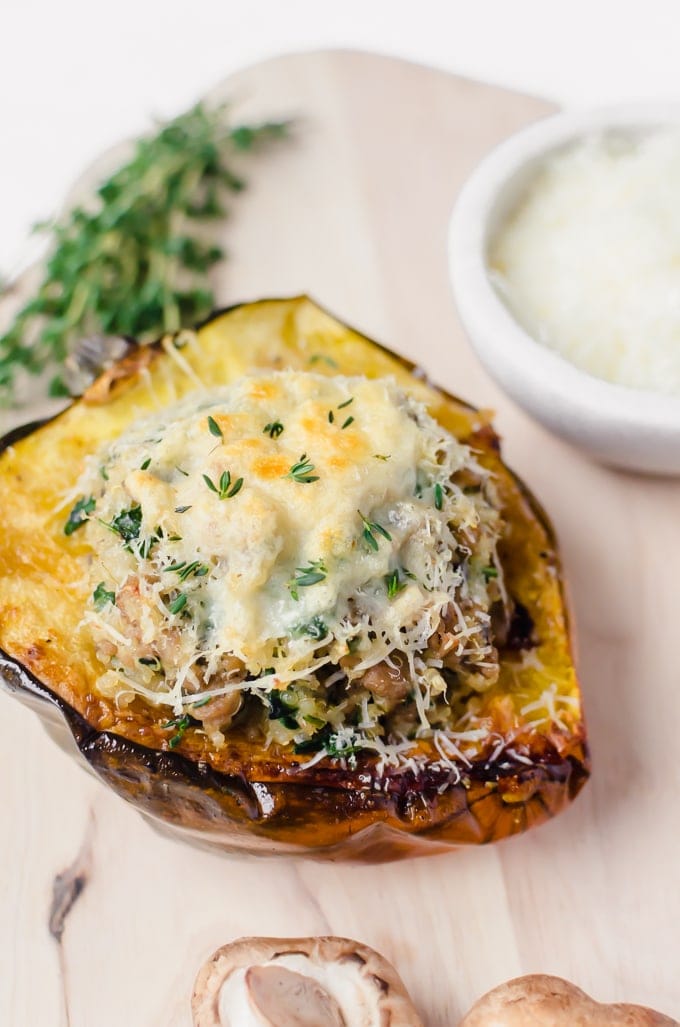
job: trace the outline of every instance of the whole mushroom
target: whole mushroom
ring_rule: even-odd
[[[648,1008],[636,1005],[598,1003],[576,986],[560,978],[543,975],[528,975],[507,982],[487,993],[476,1003],[460,1023],[459,1027],[678,1027],[678,1021]]]
[[[194,988],[192,1007],[195,1027],[424,1027],[395,968],[372,948],[351,940],[333,936],[295,939],[243,938],[219,948],[199,971]]]

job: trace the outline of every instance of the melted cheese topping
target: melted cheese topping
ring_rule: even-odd
[[[490,640],[490,605],[500,589],[494,549],[500,528],[490,480],[471,453],[390,380],[322,376],[301,372],[280,372],[242,379],[224,388],[196,391],[179,404],[136,423],[92,459],[78,484],[78,494],[93,501],[85,533],[94,554],[88,565],[94,592],[84,621],[107,668],[97,683],[100,691],[124,703],[137,696],[175,708],[180,741],[190,713],[218,742],[248,693],[268,712],[267,742],[303,744],[316,737],[325,743],[319,754],[352,754],[357,747],[383,747],[387,713],[395,721],[388,736],[429,732],[446,714],[446,664],[468,688],[483,689],[497,677],[497,655]],[[346,691],[334,701],[327,691],[335,685]]]

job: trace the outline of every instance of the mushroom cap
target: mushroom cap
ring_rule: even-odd
[[[292,955],[302,957],[312,967],[354,966],[362,989],[374,1010],[372,1023],[384,1027],[423,1027],[423,1023],[411,1001],[402,980],[392,965],[374,949],[353,940],[337,937],[312,937],[289,939],[252,937],[240,939],[219,948],[201,968],[196,979],[192,1000],[194,1027],[237,1027],[221,1018],[220,1001],[223,986],[232,974],[241,971],[246,975],[254,968],[275,966],[278,958]],[[335,997],[315,980],[282,965],[276,975],[250,974],[248,981],[249,994],[254,1016],[260,1018],[263,1026],[284,1027],[296,1024],[290,1017],[292,1008],[301,1025],[305,1024],[302,1012],[294,1006],[295,987],[301,988],[305,1002],[320,1002],[329,1027],[363,1027],[366,1022],[349,1019],[340,1011]],[[277,988],[281,988],[280,997],[281,1023],[271,1020],[272,1000]],[[300,977],[302,981],[293,982],[292,977]]]
[[[560,978],[543,975],[528,975],[507,982],[487,993],[475,1004],[458,1027],[678,1027],[678,1021],[648,1008],[636,1005],[598,1003],[576,986]]]

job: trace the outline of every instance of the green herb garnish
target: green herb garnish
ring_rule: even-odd
[[[175,565],[165,569],[169,571],[174,571],[178,573],[179,579],[182,583],[191,576],[200,577],[206,576],[211,571],[209,566],[198,561],[194,561],[187,564]]]
[[[20,369],[37,374],[53,363],[60,363],[78,339],[96,334],[133,336],[145,342],[199,322],[215,306],[207,272],[225,255],[205,234],[205,223],[221,221],[227,214],[223,197],[244,189],[245,181],[231,169],[232,159],[289,135],[289,122],[277,122],[229,127],[225,106],[210,108],[200,104],[158,128],[154,134],[137,142],[133,156],[97,189],[95,200],[73,209],[59,222],[37,227],[51,236],[51,254],[35,296],[20,309],[9,329],[0,338],[0,397],[9,400]],[[50,391],[64,393],[64,381],[55,378]]]
[[[69,536],[84,524],[90,514],[95,510],[96,504],[95,499],[91,496],[87,497],[83,497],[77,501],[72,509],[64,526],[64,534]]]
[[[208,427],[211,434],[212,435],[221,439],[223,439],[223,434],[222,430],[219,425],[213,417],[210,414],[207,418]]]
[[[352,416],[349,416],[344,422],[341,427],[341,429],[345,429],[351,425],[354,421],[356,419]]]
[[[395,569],[386,575],[384,580],[386,584],[388,597],[393,598],[406,587],[406,582],[402,580],[398,569]]]
[[[316,640],[323,640],[328,636],[329,632],[328,627],[321,617],[315,616],[309,622],[297,626],[293,631],[294,637],[302,637],[306,636]]]
[[[314,464],[309,461],[306,453],[303,453],[298,462],[292,465],[290,469],[282,478],[289,478],[299,483],[312,483],[318,481],[320,477],[309,473],[315,470]]]
[[[292,714],[296,712],[298,707],[297,699],[294,693],[288,690],[281,691],[276,689],[272,689],[267,696],[270,708],[268,714],[268,719],[273,720],[279,720],[284,726],[290,730],[297,730],[299,726]]]
[[[329,423],[333,423],[334,421],[334,414],[333,410],[329,410],[328,415],[328,419]]]
[[[174,615],[177,614],[183,610],[187,603],[187,598],[186,594],[180,592],[172,602],[168,605],[169,612]]]
[[[232,486],[230,472],[226,470],[221,473],[217,486],[206,473],[202,475],[204,482],[211,491],[218,495],[219,499],[222,500],[236,496],[243,486],[244,480],[242,477],[238,478]]]
[[[96,586],[92,596],[96,610],[101,610],[108,604],[115,604],[115,591],[107,590],[103,581]]]
[[[322,560],[317,561],[311,561],[307,567],[300,568],[296,568],[294,575],[287,587],[289,588],[291,596],[295,601],[299,601],[299,594],[298,589],[301,587],[309,587],[324,580],[328,574]]]
[[[337,408],[338,410],[343,409],[350,405],[354,400],[354,397],[350,397],[350,398],[343,402],[344,403],[339,404]]]
[[[322,729],[314,733],[312,737],[301,741],[294,746],[294,753],[300,755],[319,751],[320,749],[325,748],[325,744],[331,735],[332,729],[330,724],[325,724]]]
[[[380,454],[373,454],[374,458],[385,462],[389,460],[390,459],[390,455]]]
[[[434,502],[435,508],[439,511],[441,511],[443,507],[444,491],[442,486],[439,482],[434,485]]]
[[[113,518],[111,522],[106,525],[120,536],[127,544],[139,538],[142,520],[142,509],[140,505],[135,505],[127,509],[122,511]]]
[[[491,566],[487,566],[483,568],[483,574],[486,581],[497,578],[498,576],[498,568]]]
[[[172,750],[181,742],[186,730],[191,726],[191,718],[186,713],[183,716],[175,718],[162,725],[163,730],[177,729],[176,734],[169,739],[169,746]]]
[[[278,438],[282,433],[284,429],[284,425],[278,421],[270,422],[263,428],[263,433],[268,434],[270,438]]]
[[[144,471],[147,470],[150,465],[151,461],[151,459],[149,456],[140,466],[140,470]]]
[[[376,533],[380,535],[386,540],[391,541],[392,537],[386,529],[377,522],[372,522],[365,518],[361,511],[357,511],[362,521],[363,527],[362,537],[369,547],[375,551],[378,551],[379,545],[378,541],[376,537]]]

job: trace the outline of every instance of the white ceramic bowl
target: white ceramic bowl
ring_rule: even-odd
[[[680,474],[680,399],[608,383],[579,369],[532,338],[518,322],[492,285],[487,270],[487,255],[490,242],[531,181],[539,164],[552,152],[586,135],[610,129],[635,135],[671,125],[680,126],[680,105],[647,104],[554,115],[529,126],[493,150],[481,163],[461,191],[451,221],[449,241],[450,270],[458,311],[472,344],[485,367],[501,388],[541,424],[605,463],[648,473]]]

